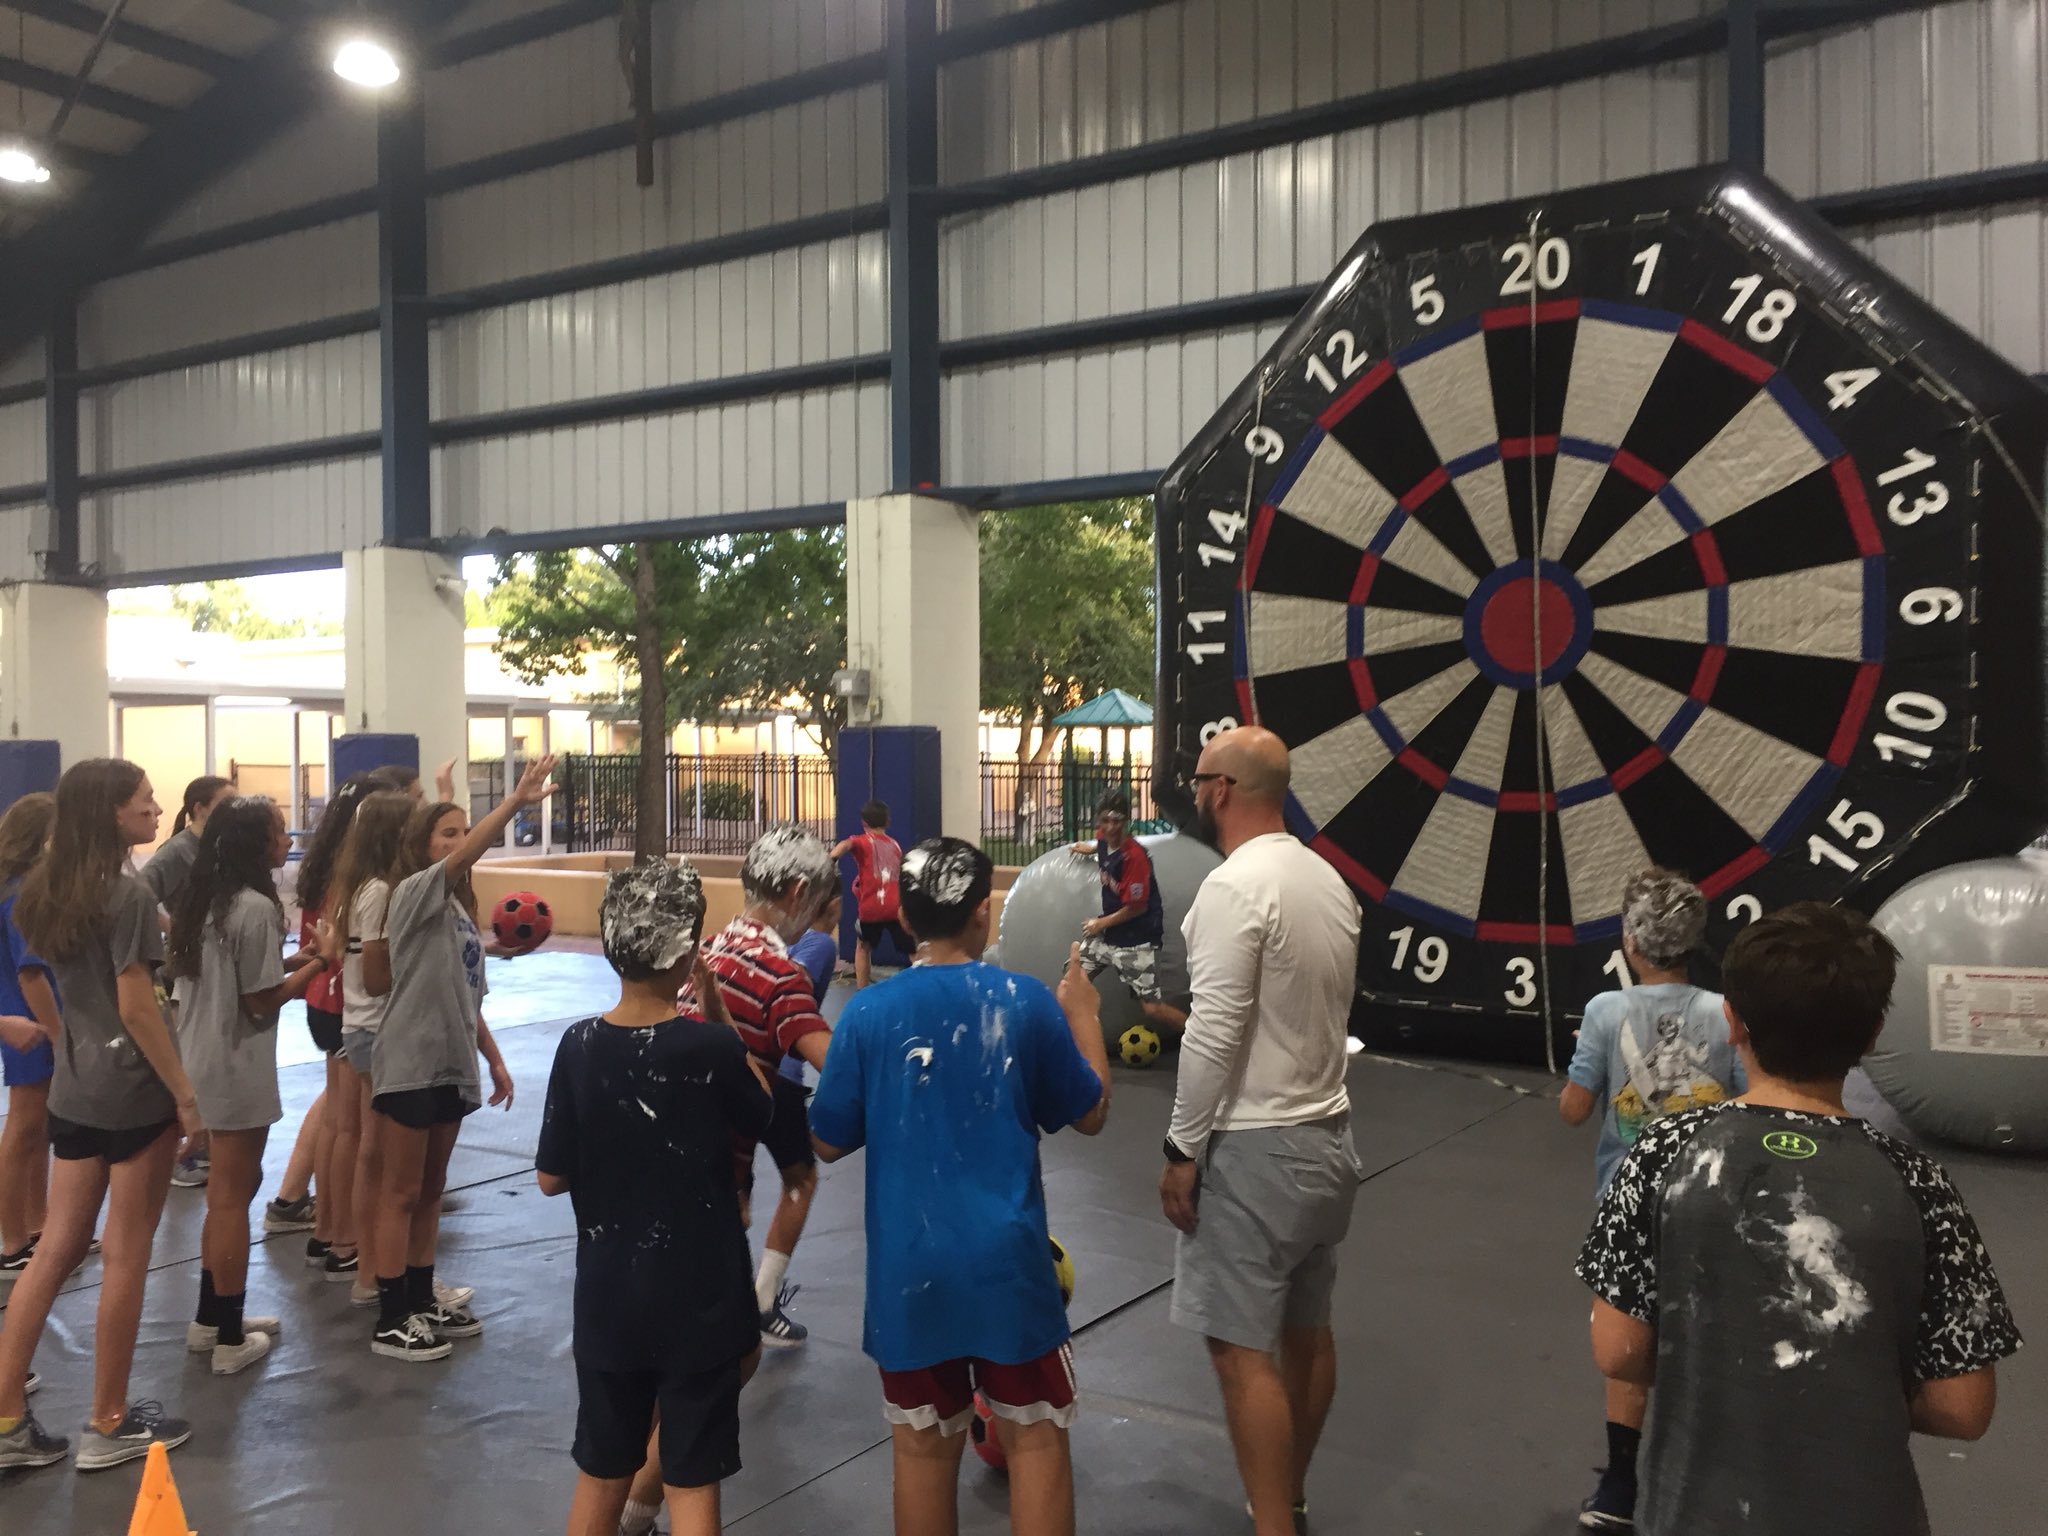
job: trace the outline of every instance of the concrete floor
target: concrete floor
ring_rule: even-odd
[[[560,1530],[573,1473],[566,1452],[575,1407],[566,1318],[574,1245],[569,1204],[540,1199],[529,1175],[542,1088],[560,1025],[515,1019],[596,1011],[610,1000],[589,956],[534,956],[495,976],[491,1008],[522,1092],[510,1115],[486,1110],[468,1122],[451,1177],[461,1196],[446,1220],[442,1273],[477,1288],[487,1333],[442,1365],[408,1367],[369,1355],[366,1317],[304,1267],[298,1237],[265,1242],[252,1265],[250,1308],[282,1314],[285,1334],[275,1356],[241,1377],[216,1381],[181,1346],[195,1291],[199,1196],[176,1190],[160,1234],[133,1385],[199,1426],[173,1460],[190,1520],[202,1536],[262,1531],[547,1533]],[[1588,1210],[1592,1136],[1562,1128],[1536,1074],[1360,1059],[1351,1068],[1359,1147],[1368,1170],[1337,1300],[1343,1383],[1310,1488],[1317,1532],[1465,1536],[1564,1533],[1602,1455],[1598,1383],[1585,1356],[1585,1295],[1569,1272]],[[1073,1306],[1085,1413],[1074,1440],[1081,1529],[1166,1536],[1247,1529],[1216,1396],[1199,1343],[1167,1322],[1173,1236],[1156,1209],[1157,1147],[1171,1102],[1170,1074],[1122,1073],[1110,1128],[1101,1138],[1051,1137],[1043,1154],[1054,1229],[1075,1254],[1081,1284]],[[770,1358],[746,1396],[742,1473],[725,1488],[728,1526],[761,1536],[865,1536],[890,1530],[888,1449],[873,1370],[859,1352],[862,1262],[860,1169],[830,1168],[790,1277],[804,1287],[793,1310],[813,1331],[805,1350]],[[2048,1373],[2037,1345],[2002,1372],[2000,1422],[1979,1445],[1917,1444],[1935,1531],[2038,1529],[2039,1447],[2048,1431]],[[2048,1167],[1951,1152],[1945,1159],[1982,1224],[2023,1327],[2048,1327],[2048,1224],[2040,1221]],[[13,1536],[122,1530],[140,1469],[81,1476],[64,1466],[0,1481],[0,1529]],[[54,1431],[74,1436],[88,1397],[96,1260],[60,1299],[37,1361],[47,1381],[36,1408]],[[963,1475],[963,1530],[1005,1530],[1003,1485],[970,1459]],[[288,1114],[274,1141],[272,1178],[320,1073],[308,1063],[283,1070]]]

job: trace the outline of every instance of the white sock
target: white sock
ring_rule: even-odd
[[[773,1307],[790,1261],[790,1255],[765,1248],[756,1282],[757,1309],[765,1314]]]
[[[629,1499],[624,1506],[619,1528],[620,1536],[644,1536],[651,1531],[660,1509],[660,1504],[644,1504]]]

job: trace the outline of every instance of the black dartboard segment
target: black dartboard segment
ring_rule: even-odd
[[[1352,882],[1366,907],[1360,974],[1369,1025],[1410,1042],[1542,1055],[1591,995],[1621,979],[1619,895],[1628,876],[1654,861],[1689,873],[1713,899],[1713,946],[1764,909],[1805,897],[1872,904],[1927,867],[2018,847],[2044,825],[2041,468],[2047,407],[2032,383],[1918,303],[1768,184],[1708,170],[1381,226],[1370,233],[1160,485],[1162,796],[1166,804],[1215,730],[1254,720],[1280,733],[1294,754],[1290,824]]]

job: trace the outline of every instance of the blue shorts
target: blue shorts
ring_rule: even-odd
[[[54,1053],[51,1045],[46,1039],[25,1052],[0,1043],[0,1081],[10,1088],[27,1087],[48,1083],[54,1072]]]

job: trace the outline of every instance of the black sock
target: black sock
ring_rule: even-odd
[[[430,1264],[422,1266],[408,1266],[404,1277],[410,1309],[414,1313],[431,1311],[435,1304],[434,1289],[434,1266]]]
[[[380,1328],[393,1327],[403,1323],[413,1310],[408,1303],[407,1281],[405,1276],[387,1277],[380,1275],[376,1279],[380,1300]]]
[[[218,1297],[210,1270],[202,1269],[200,1280],[200,1290],[195,1322],[201,1326],[217,1326],[219,1321],[219,1308]]]
[[[245,1342],[243,1321],[246,1292],[230,1295],[217,1295],[215,1299],[215,1315],[219,1331],[217,1344],[235,1346]]]
[[[1637,1480],[1636,1465],[1642,1430],[1608,1420],[1606,1427],[1609,1451],[1608,1476],[1618,1482],[1633,1486]]]

